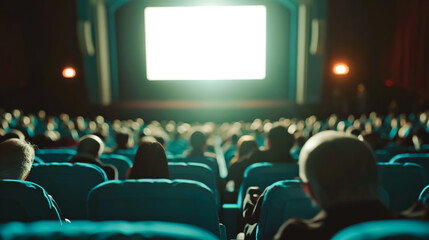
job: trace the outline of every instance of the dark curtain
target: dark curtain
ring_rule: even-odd
[[[393,82],[397,86],[411,91],[423,98],[429,99],[429,1],[425,0],[408,0],[404,1],[397,1],[397,11],[396,29],[394,34],[392,57],[391,59],[392,69],[391,73]]]

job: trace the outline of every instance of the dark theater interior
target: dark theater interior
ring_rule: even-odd
[[[429,0],[54,0],[4,0],[0,9],[0,240],[111,240],[115,239],[216,240],[370,240],[429,239]]]

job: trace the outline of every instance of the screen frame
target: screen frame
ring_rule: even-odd
[[[273,0],[269,1],[257,0],[236,0],[232,2],[215,2],[207,0],[202,0],[197,2],[190,0],[176,1],[178,0],[146,0],[145,5],[153,7],[190,6],[214,6],[223,5],[227,6],[254,5],[262,5],[266,6],[267,16],[267,23],[266,44],[268,44],[269,32],[269,21],[270,12],[274,4],[280,5],[289,11],[290,27],[287,31],[292,36],[297,36],[298,6],[296,2],[292,0]],[[113,102],[125,101],[119,90],[119,76],[117,39],[116,18],[117,10],[132,2],[141,2],[137,0],[106,0],[107,15],[108,19],[109,51],[110,68],[111,74],[112,98]],[[289,80],[286,85],[286,92],[280,97],[274,99],[295,100],[296,92],[296,54],[297,37],[290,37],[288,43],[289,51],[287,62],[284,67],[288,69],[287,77]],[[192,94],[196,94],[195,98],[189,98],[189,100],[197,100],[205,96],[204,91],[208,89],[215,91],[221,92],[225,89],[234,88],[236,92],[242,87],[237,83],[245,80],[233,80],[223,81],[215,80],[193,81],[186,81],[167,80],[154,82],[193,82],[198,86],[191,91]],[[278,76],[272,76],[269,67],[271,59],[268,52],[269,46],[266,47],[266,79],[263,81],[270,81]],[[246,96],[239,99],[252,99],[251,95],[260,90],[265,90],[254,86],[250,86],[250,90]],[[215,82],[228,82],[224,87]],[[189,92],[181,96],[182,98],[184,95],[189,96]],[[203,93],[199,93],[199,90],[203,90]],[[232,100],[227,96],[226,100]],[[269,97],[263,99],[273,99]],[[143,79],[145,82],[150,80]],[[131,99],[125,99],[126,102]],[[203,85],[198,82],[203,82]],[[146,78],[146,71],[144,75]]]

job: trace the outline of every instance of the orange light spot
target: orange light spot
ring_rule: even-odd
[[[66,78],[74,78],[76,76],[76,72],[74,68],[68,67],[66,68],[64,68],[62,72],[63,77]]]
[[[333,73],[336,75],[347,75],[349,72],[349,66],[347,64],[343,63],[337,63],[339,64],[335,64],[333,68]]]

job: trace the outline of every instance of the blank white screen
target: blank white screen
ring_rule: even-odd
[[[219,80],[264,79],[266,70],[266,7],[261,5],[252,6],[205,6],[183,7],[147,7],[144,12],[145,22],[147,80]]]

